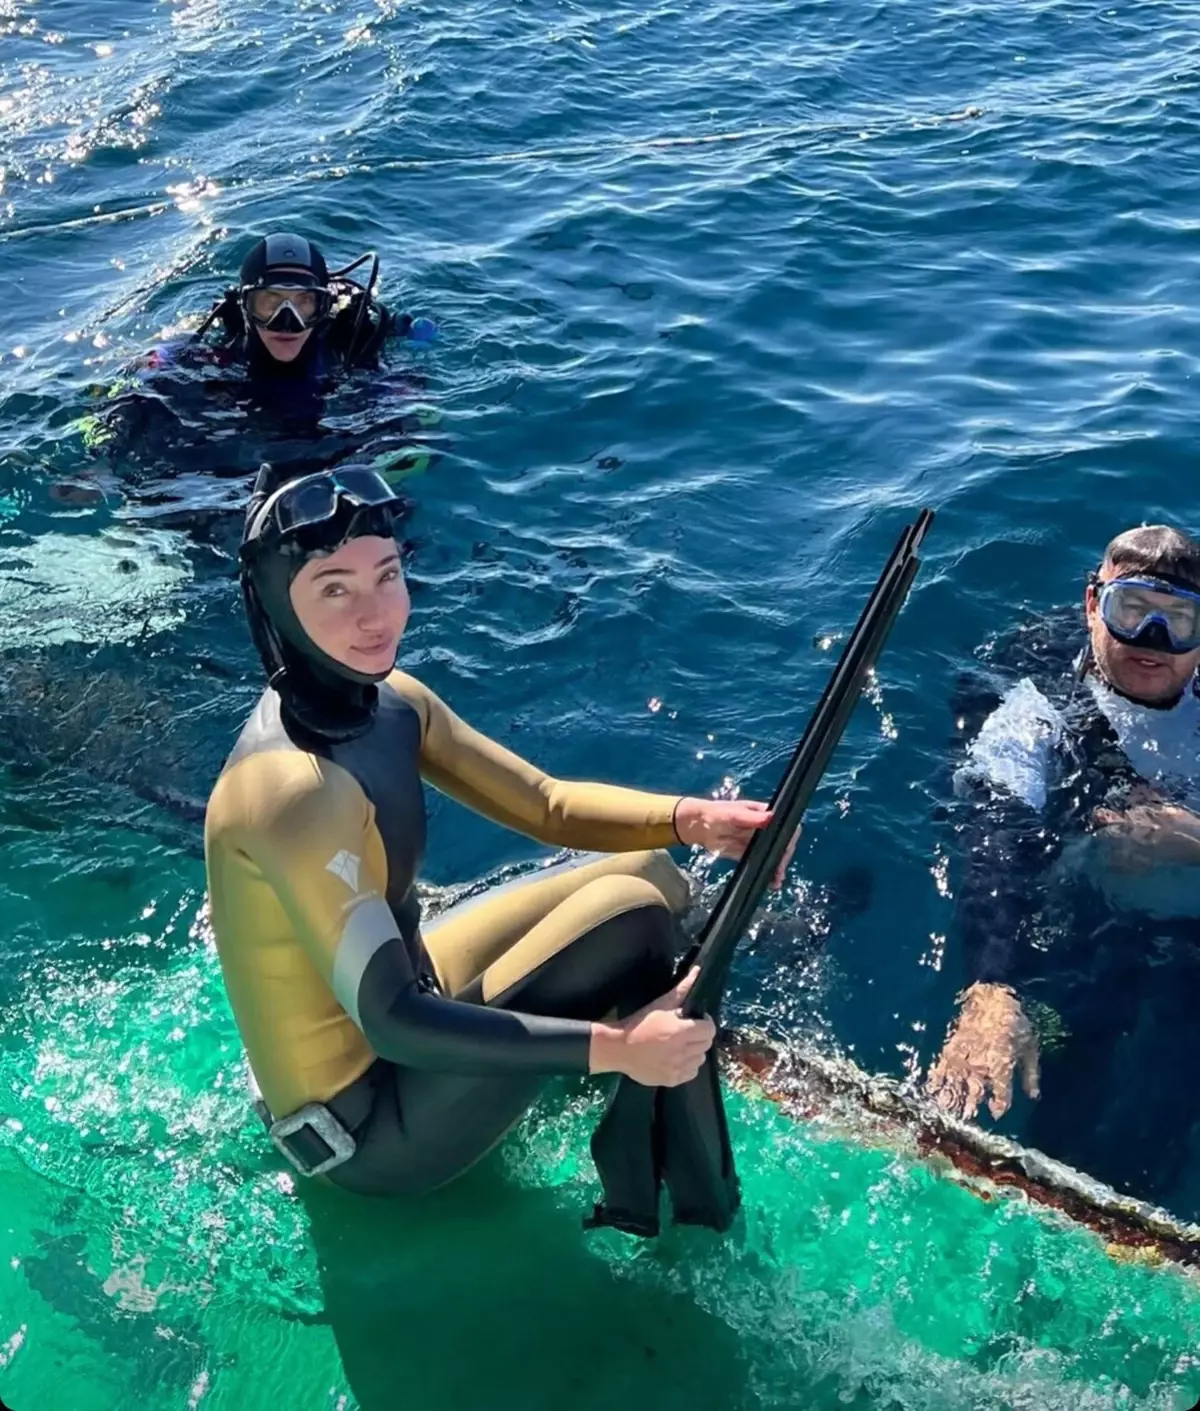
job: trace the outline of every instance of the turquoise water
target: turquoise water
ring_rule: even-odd
[[[751,1210],[734,1248],[637,1253],[582,1240],[573,1223],[590,1190],[577,1116],[530,1131],[534,1158],[515,1180],[447,1198],[438,1219],[341,1227],[283,1193],[235,1093],[236,1047],[207,946],[194,830],[153,798],[204,793],[256,691],[228,558],[242,473],[286,439],[278,427],[235,419],[198,433],[215,476],[159,455],[112,468],[90,449],[89,421],[125,358],[205,308],[253,235],[275,220],[310,229],[339,261],[377,246],[388,300],[438,318],[440,342],[410,359],[413,389],[440,410],[447,440],[435,469],[411,483],[415,622],[404,659],[472,721],[558,772],[685,790],[767,791],[901,523],[917,503],[940,508],[920,580],[808,827],[776,927],[750,950],[739,972],[739,1015],[833,1037],[869,1067],[898,1072],[934,1052],[957,985],[936,803],[944,792],[952,681],[978,644],[1030,609],[1071,601],[1106,538],[1142,517],[1196,525],[1192,477],[1197,94],[1195,20],[1182,5],[747,4],[639,7],[154,3],[0,3],[0,651],[0,839],[3,1174],[0,1393],[15,1405],[123,1406],[142,1387],[155,1406],[251,1406],[295,1387],[294,1405],[393,1405],[393,1378],[409,1374],[417,1406],[462,1400],[461,1316],[511,1378],[513,1405],[611,1404],[649,1386],[665,1405],[958,1407],[975,1406],[1190,1405],[1197,1392],[1194,1294],[1171,1274],[1115,1267],[1088,1239],[966,1195],[918,1168],[738,1109]],[[531,845],[435,803],[428,874],[441,887],[535,855]],[[327,409],[330,443],[343,452],[398,412],[351,385]],[[66,504],[51,488],[69,478],[102,485],[102,505]],[[532,1325],[562,1358],[516,1355]],[[391,1308],[413,1321],[394,1356]]]
[[[890,1408],[894,1411],[1065,1411],[1190,1406],[1200,1386],[1200,1302],[1193,1282],[1169,1270],[1118,1264],[1095,1239],[1006,1198],[988,1202],[890,1151],[848,1143],[836,1132],[786,1119],[767,1103],[735,1097],[730,1110],[745,1183],[746,1217],[729,1239],[675,1230],[653,1245],[580,1233],[580,1217],[596,1194],[585,1143],[599,1107],[574,1089],[532,1116],[489,1166],[425,1202],[361,1202],[315,1191],[301,1204],[246,1115],[235,1036],[212,959],[190,923],[201,900],[194,878],[157,858],[130,881],[127,898],[146,918],[110,955],[68,958],[28,987],[22,1012],[8,1014],[0,1057],[0,1177],[6,1197],[0,1221],[0,1393],[10,1405],[111,1409],[128,1405],[254,1411],[285,1405],[379,1411],[400,1405],[550,1411],[568,1404],[599,1410],[638,1396],[669,1408]],[[155,910],[164,888],[180,909],[172,916]],[[102,952],[98,925],[79,929]]]

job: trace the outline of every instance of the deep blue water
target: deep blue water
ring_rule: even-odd
[[[179,528],[146,528],[146,510],[84,445],[75,423],[130,354],[208,306],[253,234],[282,221],[313,232],[339,261],[376,246],[384,257],[384,296],[439,319],[440,343],[413,360],[450,440],[433,473],[413,482],[417,620],[404,658],[470,718],[558,772],[704,792],[730,779],[767,792],[832,659],[818,644],[847,630],[904,516],[923,502],[940,510],[921,580],[883,663],[881,704],[860,712],[815,816],[796,877],[820,883],[859,863],[873,872],[873,904],[831,943],[821,977],[834,1032],[873,1064],[894,1067],[944,1022],[957,973],[925,964],[950,926],[931,818],[953,730],[950,683],[979,643],[1033,609],[1069,601],[1109,535],[1143,517],[1193,522],[1189,396],[1194,358],[1195,36],[1181,7],[845,5],[623,8],[284,5],[246,9],[201,2],[133,9],[8,6],[4,58],[3,352],[8,632],[22,642],[111,636],[118,618],[157,628],[123,666],[132,678],[152,656],[164,692],[192,690],[208,725],[180,780],[201,794],[253,690],[174,676],[164,660],[201,651],[234,674],[248,670],[223,537],[197,549]],[[433,835],[431,878],[450,882],[530,854],[526,843],[455,816],[452,839]],[[244,481],[209,480],[189,463],[171,498],[185,505],[235,502]],[[60,505],[48,493],[55,478],[96,472],[110,492],[100,511]],[[256,464],[258,428],[210,444],[214,471]],[[787,946],[759,957],[774,1010],[794,1003]],[[378,410],[351,387],[327,420],[369,439]],[[27,606],[42,581],[54,583],[54,612]]]
[[[922,503],[939,510],[915,591],[813,812],[779,916],[826,910],[838,923],[822,951],[782,924],[744,959],[738,992],[742,1015],[816,1027],[873,1067],[897,1071],[935,1051],[959,980],[936,811],[955,744],[952,685],[979,645],[1033,611],[1073,602],[1107,538],[1144,518],[1194,527],[1200,97],[1196,15],[1181,3],[704,3],[606,7],[561,3],[148,3],[0,0],[0,607],[6,735],[18,741],[0,787],[11,964],[0,988],[9,1003],[31,972],[84,948],[97,913],[128,936],[121,894],[190,847],[187,834],[126,787],[131,774],[202,796],[258,688],[228,558],[241,479],[207,479],[189,460],[164,518],[87,447],[80,425],[126,358],[208,308],[254,235],[281,224],[303,228],[339,263],[372,246],[382,253],[385,299],[439,320],[434,348],[397,355],[442,417],[442,457],[410,486],[415,620],[402,659],[475,724],[561,775],[603,777],[666,790],[768,792],[899,528]],[[427,875],[449,884],[537,854],[532,844],[437,808]],[[264,424],[234,424],[210,444],[213,471],[246,470],[271,438]],[[329,406],[327,424],[368,440],[383,413],[354,385]],[[62,504],[50,491],[64,476],[103,484],[102,507]],[[179,507],[227,508],[192,535]]]

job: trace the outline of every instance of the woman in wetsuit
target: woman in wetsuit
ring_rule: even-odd
[[[410,608],[391,527],[397,499],[382,478],[364,467],[303,477],[251,502],[241,560],[247,616],[269,683],[214,788],[207,812],[206,855],[213,924],[226,985],[275,1143],[298,1170],[364,1193],[416,1193],[452,1180],[492,1147],[535,1098],[549,1074],[617,1072],[639,1085],[667,1088],[699,1081],[719,1094],[711,1065],[712,1023],[679,1016],[682,988],[673,986],[679,915],[688,899],[686,880],[662,849],[682,841],[736,857],[770,814],[762,803],[651,795],[608,785],[557,781],[470,728],[424,685],[393,667]],[[620,855],[557,867],[458,909],[443,925],[423,930],[415,886],[426,837],[422,778],[488,817],[546,843]]]

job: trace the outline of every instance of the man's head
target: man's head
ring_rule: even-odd
[[[1170,705],[1180,698],[1200,664],[1200,544],[1176,529],[1161,525],[1132,528],[1112,539],[1085,595],[1085,607],[1093,655],[1100,674],[1114,689],[1133,700],[1156,707]]]
[[[257,242],[242,264],[240,276],[241,306],[251,338],[257,337],[268,354],[279,363],[295,362],[310,341],[315,329],[329,317],[332,301],[327,264],[318,248],[303,237],[290,234],[273,234]]]

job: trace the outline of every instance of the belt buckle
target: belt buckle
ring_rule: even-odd
[[[325,1105],[320,1103],[309,1103],[292,1113],[271,1123],[268,1131],[271,1141],[294,1169],[302,1176],[314,1177],[343,1164],[356,1153],[356,1143],[354,1137]],[[287,1139],[306,1128],[310,1128],[332,1153],[328,1158],[310,1166],[287,1145]]]

